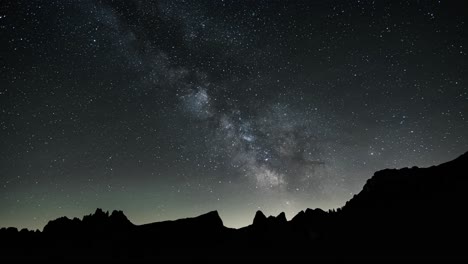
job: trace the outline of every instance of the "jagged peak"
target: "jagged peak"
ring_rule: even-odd
[[[123,212],[124,211],[118,210],[113,210],[111,214],[110,213],[110,217],[123,217],[127,218]]]
[[[298,221],[298,220],[303,218],[305,215],[305,214],[304,210],[302,210],[298,212],[291,220],[293,222]]]
[[[276,219],[280,222],[287,222],[287,220],[286,216],[284,212],[282,212],[276,216]]]
[[[109,211],[105,211],[105,213],[101,208],[97,208],[94,214],[96,216],[104,216],[104,214],[107,218],[109,215]]]
[[[199,219],[203,219],[205,221],[209,221],[217,225],[224,226],[223,223],[223,222],[217,210],[213,210],[215,211],[211,211],[205,214],[200,215],[197,217],[195,218]]]
[[[217,210],[212,210],[214,211],[211,211],[207,213],[200,215],[199,217],[203,216],[208,217],[220,218],[219,214]]]
[[[265,215],[264,215],[262,211],[258,210],[255,215],[253,222],[253,225],[256,225],[265,223],[267,219]]]
[[[118,210],[113,210],[110,216],[109,215],[109,220],[110,220],[115,223],[123,224],[127,224],[134,225],[131,222],[123,212],[124,211]]]
[[[312,208],[307,208],[305,212],[307,214],[319,214],[326,213],[323,209],[319,208],[311,209]]]

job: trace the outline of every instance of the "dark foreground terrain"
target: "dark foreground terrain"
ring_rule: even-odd
[[[49,222],[42,232],[4,228],[0,229],[0,260],[51,260],[169,260],[203,259],[208,260],[249,260],[258,259],[283,260],[303,259],[318,260],[429,259],[468,259],[468,217],[466,212],[468,180],[468,152],[455,160],[428,168],[411,168],[378,171],[365,185],[363,190],[338,210],[326,212],[319,209],[302,211],[288,222],[283,213],[275,217],[267,217],[261,212],[257,211],[252,225],[239,229],[226,228],[216,211],[193,218],[139,225],[132,224],[121,211],[114,211],[110,214],[99,209],[93,214],[85,216],[81,220],[63,217]]]

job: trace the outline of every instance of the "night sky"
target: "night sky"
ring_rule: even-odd
[[[98,208],[123,210],[131,221],[138,224],[198,215],[217,209],[226,226],[238,227],[250,224],[257,209],[268,215],[284,211],[289,219],[304,208],[338,208],[359,191],[375,171],[388,168],[434,165],[454,158],[468,150],[468,80],[467,1],[145,1],[64,1],[19,1],[1,0],[0,8],[0,225],[42,229],[48,220],[61,216],[80,217]]]

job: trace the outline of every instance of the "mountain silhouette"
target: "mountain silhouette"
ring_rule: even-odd
[[[216,211],[190,218],[139,225],[135,225],[129,221],[122,211],[105,212],[100,209],[80,219],[63,217],[50,221],[41,232],[24,229],[4,228],[0,229],[0,260],[201,260],[292,260],[296,259],[319,260],[401,260],[468,259],[465,240],[468,234],[466,209],[467,199],[465,189],[468,183],[467,170],[468,152],[454,160],[437,166],[421,168],[388,169],[376,172],[366,183],[361,191],[340,208],[326,212],[320,209],[308,209],[300,212],[288,222],[284,213],[274,216],[265,216],[262,211],[257,211],[251,225],[238,229],[226,228]]]
[[[84,216],[82,220],[78,219],[79,218],[70,219],[66,217],[62,217],[51,221],[43,228],[43,233],[49,236],[67,236],[71,235],[78,236],[84,236],[100,234],[109,234],[114,232],[117,230],[127,230],[134,226],[127,218],[122,211],[113,211],[110,216],[108,212],[104,212],[99,207],[94,214]]]

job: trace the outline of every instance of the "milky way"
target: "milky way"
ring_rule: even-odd
[[[468,8],[465,2],[367,1],[2,1],[0,10],[1,50],[0,119],[0,226],[42,228],[47,220],[64,215],[80,216],[101,207],[107,210],[122,209],[135,224],[197,215],[217,209],[226,225],[236,227],[249,224],[258,208],[268,215],[285,211],[288,218],[306,207],[337,208],[359,191],[376,170],[409,166],[428,166],[452,159],[466,151],[468,146],[467,27]]]

